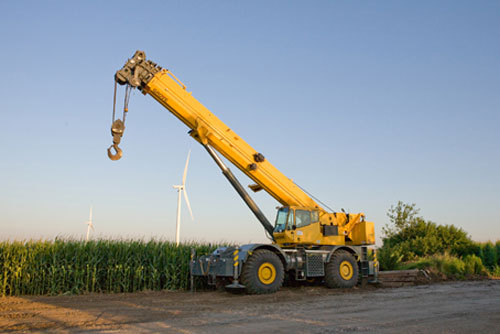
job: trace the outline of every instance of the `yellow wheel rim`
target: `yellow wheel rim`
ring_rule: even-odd
[[[352,264],[348,261],[344,260],[346,261],[342,261],[340,265],[340,276],[345,280],[350,280],[353,276],[353,268]]]
[[[261,283],[268,285],[269,284],[273,283],[276,277],[276,270],[273,264],[269,263],[270,262],[266,262],[261,264],[258,270],[258,277]]]

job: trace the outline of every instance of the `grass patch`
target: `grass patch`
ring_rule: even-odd
[[[404,263],[400,264],[398,269],[406,270],[407,269],[426,269],[443,279],[447,279],[458,280],[480,278],[488,277],[488,271],[482,262],[480,258],[474,255],[468,255],[463,259],[446,254],[441,255],[435,255],[428,257],[420,258],[414,261]]]

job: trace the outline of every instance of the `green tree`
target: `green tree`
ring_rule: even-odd
[[[388,225],[382,228],[383,232],[387,238],[395,235],[400,232],[404,229],[410,226],[415,224],[415,221],[420,217],[416,217],[421,209],[415,208],[416,204],[407,204],[400,201],[395,205],[397,206],[392,206],[388,211],[387,215],[394,226],[392,227]]]
[[[497,257],[497,265],[500,266],[500,240],[497,240],[496,244],[495,245]]]
[[[484,244],[483,245],[482,249],[483,253],[483,262],[486,267],[491,270],[494,268],[497,263],[497,254],[496,247],[491,243],[493,242],[488,242]]]
[[[381,255],[379,259],[382,270],[396,269],[399,263],[437,254],[447,253],[458,256],[463,256],[476,253],[476,247],[465,231],[452,225],[439,225],[418,215],[420,211],[415,204],[409,204],[399,201],[395,206],[391,206],[387,214],[390,220],[390,224],[386,225],[383,229],[383,245],[379,251]]]

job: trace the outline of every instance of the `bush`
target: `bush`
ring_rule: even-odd
[[[377,258],[379,262],[380,270],[394,270],[398,269],[400,263],[403,256],[400,253],[396,248],[397,247],[392,248],[388,247],[382,247],[377,250]]]
[[[466,256],[463,260],[455,256],[445,254],[443,255],[436,255],[419,259],[415,261],[405,263],[399,266],[402,269],[427,269],[433,272],[441,273],[446,279],[462,279],[489,275],[480,258],[474,255]]]
[[[465,274],[468,275],[487,275],[487,271],[482,262],[480,258],[475,255],[471,254],[473,255],[469,255],[464,258],[465,268]]]
[[[455,279],[463,279],[465,275],[465,263],[461,259],[454,257],[449,257],[443,256],[441,265],[442,271],[447,277]]]
[[[419,269],[428,269],[434,267],[435,263],[435,259],[429,257],[427,258],[422,258],[412,262],[408,262],[401,265],[400,268],[404,270]]]

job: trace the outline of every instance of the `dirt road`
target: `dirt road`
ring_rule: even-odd
[[[121,333],[260,333],[274,332],[283,333],[407,333],[490,333],[500,331],[500,281],[479,281],[475,282],[457,282],[390,289],[357,289],[349,291],[331,290],[321,287],[286,288],[273,295],[256,296],[244,295],[234,295],[224,292],[152,292],[129,294],[39,297],[14,297],[0,298],[0,332]]]

